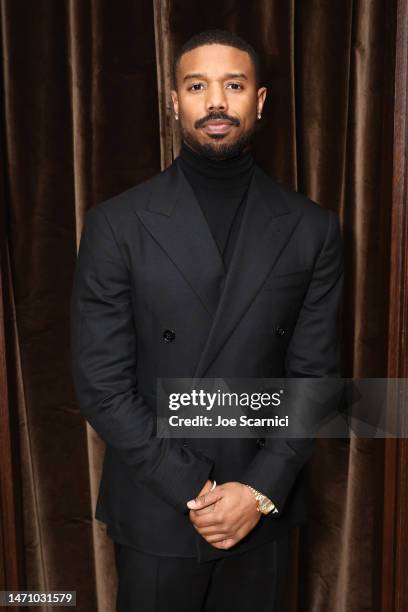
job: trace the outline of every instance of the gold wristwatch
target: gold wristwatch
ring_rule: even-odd
[[[247,484],[244,484],[254,493],[257,503],[257,510],[265,515],[272,513],[279,513],[275,505],[268,497],[257,490],[253,487]]]

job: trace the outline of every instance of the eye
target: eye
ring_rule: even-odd
[[[199,91],[204,87],[203,83],[195,83],[189,87],[188,90],[191,91]]]
[[[232,83],[228,83],[227,86],[228,87],[232,88],[234,90],[241,90],[243,89],[243,85],[239,83],[234,82]]]

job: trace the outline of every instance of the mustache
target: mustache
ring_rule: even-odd
[[[196,121],[194,125],[195,129],[203,127],[208,121],[219,119],[224,120],[229,122],[235,126],[241,125],[239,119],[230,116],[220,111],[210,113],[204,117]]]

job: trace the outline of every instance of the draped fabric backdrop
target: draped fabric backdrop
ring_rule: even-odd
[[[268,94],[255,152],[259,162],[276,180],[289,185],[340,215],[346,254],[345,294],[342,306],[343,375],[380,378],[387,375],[390,255],[392,114],[393,91],[394,1],[388,0],[123,0],[119,3],[105,1],[1,0],[2,41],[1,178],[2,217],[0,339],[1,345],[3,452],[12,481],[2,480],[3,548],[20,552],[20,585],[28,589],[77,590],[78,611],[113,611],[116,585],[112,546],[103,525],[93,519],[105,445],[79,415],[70,373],[69,304],[76,255],[84,214],[89,207],[159,172],[176,156],[180,140],[173,124],[169,93],[171,60],[175,48],[194,33],[210,26],[232,30],[249,40],[260,51]],[[311,523],[293,532],[293,550],[288,609],[292,612],[351,612],[379,610],[380,594],[384,440],[320,440],[307,472],[310,488]],[[5,535],[4,524],[12,525],[12,518],[17,524],[16,533]],[[0,575],[6,581],[8,572],[2,564]],[[12,439],[12,452],[3,444]]]

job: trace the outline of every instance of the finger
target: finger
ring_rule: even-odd
[[[213,505],[207,506],[198,510],[191,510],[191,512],[192,512],[198,516],[200,516],[204,514],[213,513],[216,508],[216,504],[211,504]]]
[[[218,533],[212,535],[204,536],[208,543],[212,544],[229,541],[229,538],[224,534]]]
[[[216,487],[214,490],[207,493],[194,499],[187,501],[187,507],[193,510],[198,510],[209,506],[213,504],[222,499],[222,491],[221,487]]]
[[[215,542],[211,545],[218,549],[229,549],[233,546],[235,545],[235,540],[234,540],[230,538],[229,539],[225,539],[219,542]]]
[[[206,538],[209,536],[213,536],[217,535],[221,536],[225,539],[231,537],[231,534],[227,532],[221,530],[215,526],[211,527],[203,528],[196,528],[202,536]]]
[[[204,528],[208,527],[220,525],[220,519],[218,518],[216,513],[208,513],[202,516],[198,516],[190,513],[190,519],[192,523],[196,526],[200,528]]]

